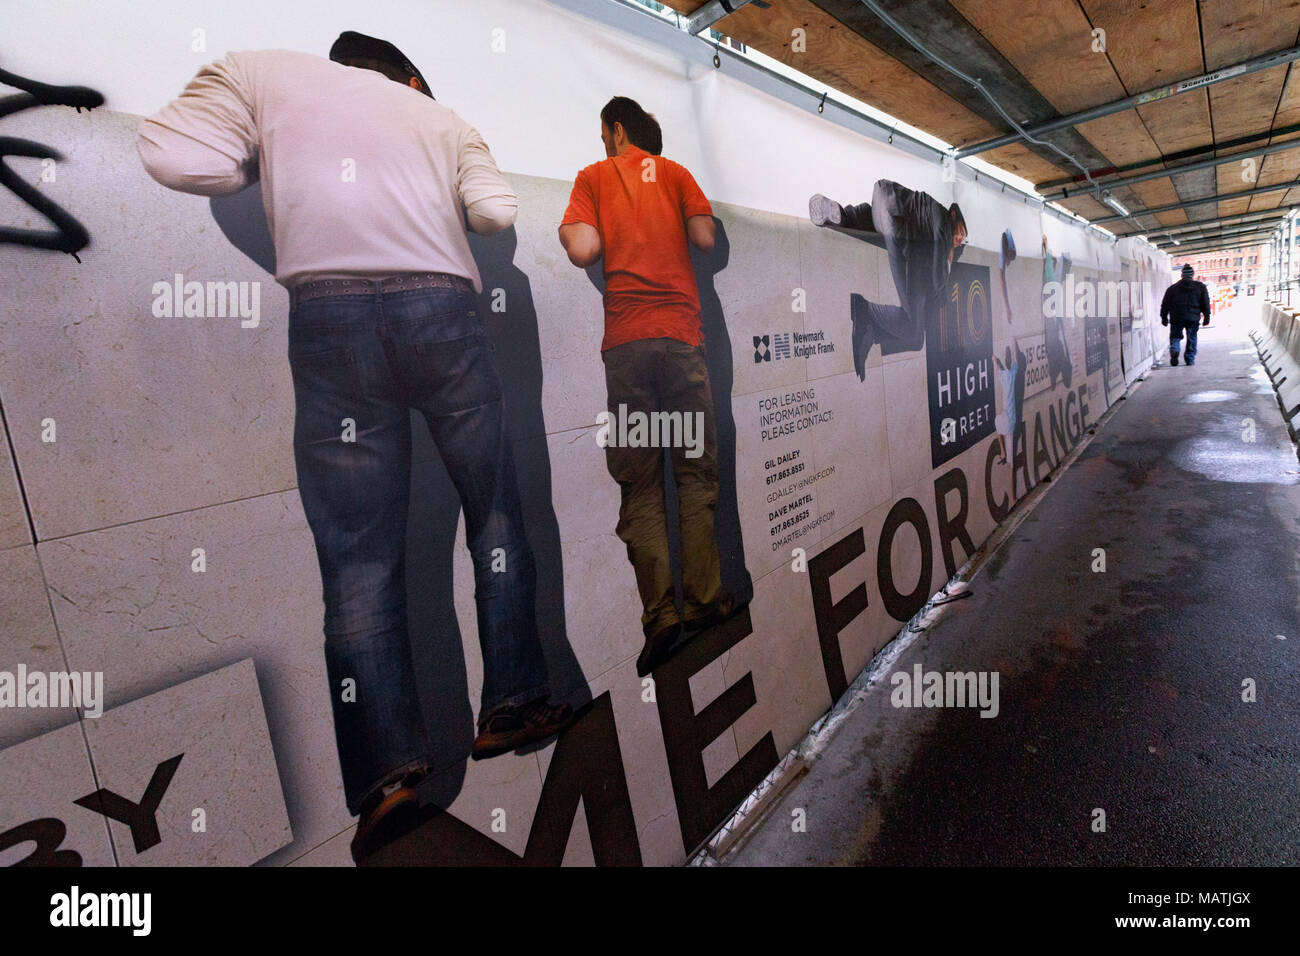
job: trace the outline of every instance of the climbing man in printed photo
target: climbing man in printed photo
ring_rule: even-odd
[[[1194,279],[1194,269],[1189,263],[1182,267],[1180,280],[1167,288],[1163,296],[1160,309],[1162,325],[1170,327],[1170,366],[1178,366],[1181,343],[1185,332],[1187,341],[1184,357],[1186,366],[1194,365],[1197,353],[1197,343],[1198,329],[1202,323],[1208,326],[1210,322],[1211,308],[1207,287],[1201,282]]]
[[[688,246],[708,253],[714,248],[716,226],[711,206],[687,168],[662,156],[662,133],[658,122],[633,99],[616,95],[600,112],[600,135],[607,158],[579,171],[558,236],[572,264],[585,269],[603,260],[605,325],[601,349],[611,421],[629,414],[679,413],[702,423],[703,445],[690,450],[677,443],[671,447],[671,472],[678,499],[682,595],[680,612],[674,592],[667,524],[663,447],[610,441],[606,445],[607,467],[622,489],[617,535],[625,542],[643,606],[642,625],[646,641],[635,667],[641,677],[650,673],[681,646],[680,638],[714,627],[743,610],[745,603],[723,590],[713,517],[718,496],[716,421],[702,332],[699,292]]]
[[[323,589],[326,665],[347,808],[361,818],[351,847],[357,860],[405,832],[418,821],[418,785],[432,770],[433,753],[422,717],[407,625],[405,559],[411,473],[411,408],[421,412],[459,496],[473,568],[484,677],[473,757],[489,757],[546,739],[567,727],[572,712],[550,702],[547,668],[534,619],[535,564],[525,533],[501,388],[476,298],[481,284],[465,231],[494,234],[514,223],[518,201],[477,131],[435,99],[422,75],[392,43],[347,31],[332,45],[329,58],[288,51],[239,52],[202,68],[177,99],[143,122],[138,149],[148,173],[168,188],[204,195],[234,194],[260,178],[276,256],[276,279],[289,290],[288,354],[295,395],[294,453],[300,498],[315,542]]]
[[[1073,367],[1068,348],[1068,336],[1065,329],[1062,310],[1049,308],[1048,303],[1051,299],[1053,284],[1063,284],[1072,269],[1072,260],[1068,251],[1057,257],[1051,251],[1047,237],[1044,233],[1041,243],[1043,267],[1043,284],[1044,306],[1043,310],[1044,340],[1049,378],[1049,389],[1056,389],[1058,378],[1067,389],[1071,384]],[[1056,301],[1061,301],[1058,294]]]
[[[854,367],[860,380],[865,379],[866,359],[875,342],[880,342],[883,355],[916,351],[924,346],[927,317],[945,305],[950,272],[967,238],[967,226],[957,203],[945,206],[925,192],[915,191],[887,179],[875,182],[871,202],[845,206],[819,193],[809,199],[809,217],[814,226],[829,227],[852,234],[874,234],[883,244],[889,258],[893,282],[902,305],[896,306],[872,302],[857,293],[851,295],[850,305]]]

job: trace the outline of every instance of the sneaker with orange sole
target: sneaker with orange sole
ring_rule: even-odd
[[[518,706],[501,708],[487,718],[475,739],[471,756],[475,760],[481,760],[516,750],[531,743],[541,741],[560,733],[573,722],[572,708],[566,704],[553,704],[546,698],[539,698],[531,702]]]

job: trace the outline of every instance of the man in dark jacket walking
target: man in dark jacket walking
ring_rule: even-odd
[[[1193,279],[1194,270],[1190,264],[1185,264],[1182,268],[1180,281],[1169,286],[1164,294],[1161,305],[1161,316],[1162,324],[1170,327],[1170,362],[1173,367],[1179,364],[1180,343],[1185,329],[1187,337],[1185,355],[1186,365],[1194,365],[1197,348],[1197,333],[1202,317],[1205,325],[1209,325],[1211,312],[1207,287],[1202,283]]]

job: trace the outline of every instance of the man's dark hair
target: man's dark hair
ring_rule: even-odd
[[[612,133],[615,123],[621,123],[629,142],[650,154],[660,155],[662,151],[662,132],[659,124],[652,114],[645,111],[636,101],[624,96],[614,96],[602,109],[600,115],[601,121]]]
[[[969,232],[964,217],[958,204],[954,202],[949,206],[949,212],[953,222],[954,233],[958,227]]]
[[[394,45],[389,42],[352,31],[345,31],[336,39],[329,52],[329,59],[344,65],[375,71],[397,82],[407,85],[414,76],[420,83],[420,92],[433,98],[432,92],[424,77],[408,58]]]
[[[408,85],[412,74],[400,67],[379,59],[370,57],[346,57],[335,60],[343,65],[364,69],[379,73],[394,81]]]

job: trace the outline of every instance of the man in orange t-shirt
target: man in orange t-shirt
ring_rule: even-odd
[[[608,158],[580,170],[558,234],[572,264],[584,269],[603,258],[605,329],[602,346],[609,405],[599,436],[606,448],[608,468],[623,491],[617,532],[626,545],[644,608],[642,623],[647,642],[636,664],[642,677],[669,658],[682,631],[695,632],[725,621],[743,607],[722,590],[713,518],[717,495],[715,415],[701,330],[700,302],[688,242],[707,254],[713,249],[715,226],[711,207],[688,169],[661,156],[662,136],[658,123],[632,99],[616,96],[601,111],[601,136]],[[676,608],[670,564],[665,505],[662,448],[669,447],[678,499],[682,548],[682,613]]]

